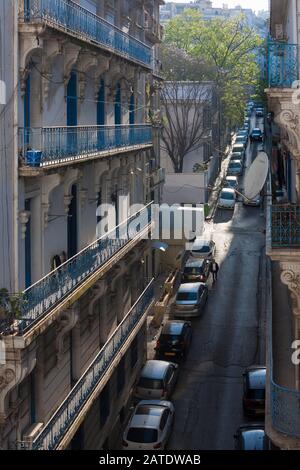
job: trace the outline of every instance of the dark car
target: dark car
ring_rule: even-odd
[[[183,270],[182,275],[182,283],[197,282],[206,282],[210,274],[210,260],[206,259],[198,259],[192,258],[188,259]]]
[[[266,372],[266,368],[262,366],[252,366],[247,368],[243,376],[243,407],[245,415],[259,415],[264,416],[265,412],[265,392]]]
[[[159,338],[157,342],[156,349],[156,359],[166,360],[179,361],[185,357],[190,346],[192,336],[192,332],[191,323],[187,321],[169,321],[164,325]]]
[[[257,108],[256,111],[256,117],[263,117],[264,115],[264,110],[261,108]]]
[[[260,128],[254,128],[251,133],[250,138],[251,141],[263,141],[263,134]]]
[[[257,424],[249,424],[240,427],[234,436],[235,442],[235,446],[236,450],[247,451],[255,451],[274,450],[276,449],[268,437],[265,432],[264,426]]]

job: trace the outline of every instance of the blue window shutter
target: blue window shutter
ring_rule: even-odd
[[[76,72],[72,72],[71,75],[67,88],[67,126],[77,126],[78,121],[77,112],[77,77]]]
[[[135,123],[135,97],[133,92],[130,98],[129,115],[129,121],[130,125],[134,125]]]
[[[115,125],[121,125],[121,85],[119,84],[118,83],[115,98]]]
[[[105,87],[104,80],[101,80],[100,89],[99,89],[97,105],[97,125],[104,125],[105,123]]]

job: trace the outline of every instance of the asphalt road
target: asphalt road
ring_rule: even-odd
[[[182,366],[177,386],[172,399],[175,406],[176,414],[173,433],[168,446],[170,450],[223,450],[235,448],[233,436],[237,428],[248,420],[243,416],[242,403],[242,374],[246,366],[264,363],[264,328],[262,298],[263,286],[262,269],[264,258],[264,248],[265,238],[263,232],[265,223],[261,208],[245,207],[239,201],[234,211],[218,210],[213,221],[205,229],[212,234],[217,246],[217,260],[220,266],[219,278],[215,286],[210,286],[210,296],[202,318],[193,321],[193,340],[189,354]],[[246,172],[257,152],[256,144],[247,149]]]

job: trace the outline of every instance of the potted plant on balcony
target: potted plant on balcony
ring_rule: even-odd
[[[0,324],[1,328],[0,335],[9,335],[13,334],[17,332],[17,328],[16,321],[21,318],[22,308],[24,304],[23,294],[17,294],[11,295],[7,289],[3,288],[4,289],[0,289]]]

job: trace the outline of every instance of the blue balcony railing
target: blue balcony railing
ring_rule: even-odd
[[[299,80],[299,54],[298,45],[292,44],[270,42],[268,45],[268,77],[269,87],[290,88],[295,80]]]
[[[123,32],[115,26],[70,0],[24,0],[25,7],[24,16],[24,21],[33,23],[42,22],[52,27],[63,31],[74,36],[79,39],[87,41],[94,45],[98,45],[121,56],[133,61],[137,62],[150,69],[152,68],[152,49],[142,42],[131,36]]]
[[[273,357],[276,352],[273,348],[273,326],[272,309],[269,319],[269,326],[267,330],[269,338],[269,353],[268,357],[270,377],[270,401],[269,405],[273,428],[286,435],[295,438],[300,438],[300,391],[295,389],[285,387],[277,383],[274,378],[274,364]],[[286,343],[286,348],[292,352],[291,345]],[[270,284],[270,290],[268,295],[271,299],[272,293],[272,288]],[[293,320],[291,315],[291,317],[291,323]],[[295,374],[296,372],[296,365],[295,367]]]
[[[154,298],[154,280],[152,280],[122,322],[118,327],[87,370],[74,387],[70,393],[46,425],[40,434],[34,441],[32,447],[33,450],[55,450],[59,445],[66,434],[80,413],[82,409],[97,387],[112,363],[118,356],[121,349],[130,336],[134,329],[145,314],[150,306]]]
[[[272,248],[300,248],[300,205],[294,205],[288,204],[286,205],[272,205],[270,209],[271,211],[271,240]]]
[[[25,291],[22,300],[22,306],[21,319],[18,320],[18,328],[20,336],[25,333],[63,300],[66,298],[85,281],[102,267],[127,244],[132,240],[141,236],[141,232],[146,232],[151,223],[151,212],[152,202],[139,212],[135,214],[111,231],[90,245],[32,286]]]
[[[96,158],[103,154],[104,156],[114,150],[124,150],[137,146],[152,144],[152,129],[150,125],[122,125],[118,126],[87,126],[65,127],[25,128],[19,128],[19,157],[24,165],[36,167],[44,167],[55,165],[64,164],[68,162],[90,158]]]

